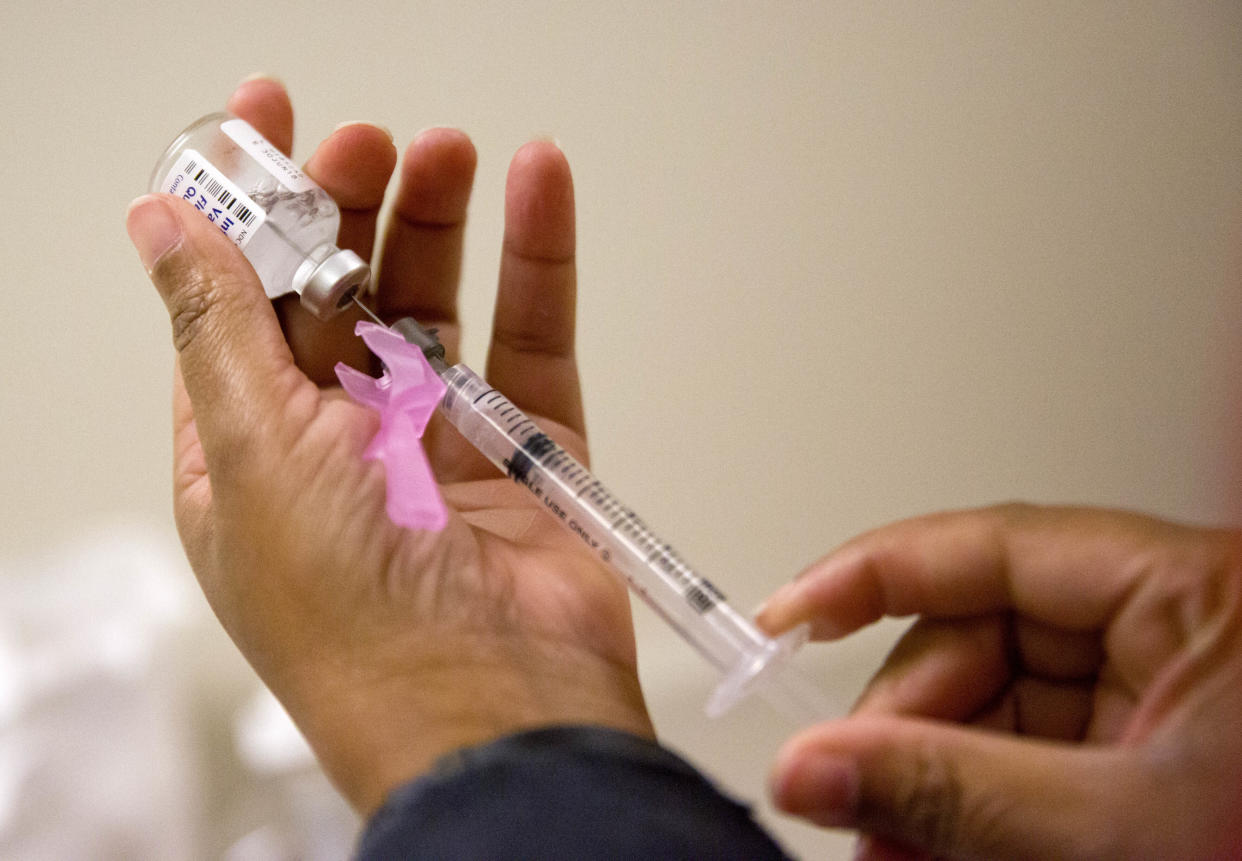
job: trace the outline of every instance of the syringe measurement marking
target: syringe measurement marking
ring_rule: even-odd
[[[681,587],[680,591],[697,610],[703,612],[725,597],[709,581],[698,576],[667,544],[662,545],[633,511],[627,509],[597,480],[586,481],[589,473],[584,470],[583,485],[575,495],[575,499],[585,496],[605,518],[605,525],[610,533],[616,535],[646,557],[646,564],[656,563],[661,570]],[[526,440],[515,454],[533,460],[568,483],[573,483],[575,468],[581,468],[567,453],[539,432]],[[498,412],[502,420],[514,407],[498,390],[488,389],[473,399],[475,405],[486,398],[488,407]],[[528,481],[528,468],[520,468],[517,456],[510,460],[510,472],[516,480]],[[519,418],[510,431],[523,423]],[[560,472],[567,465],[568,472]],[[504,406],[495,407],[498,401]]]
[[[611,531],[629,539],[639,552],[647,552],[645,562],[650,565],[654,563],[668,576],[680,585],[682,593],[695,608],[703,612],[724,598],[723,594],[710,582],[696,574],[690,566],[678,557],[671,545],[660,543],[657,537],[634,512],[621,506],[618,500],[605,492],[607,509],[621,509]]]
[[[599,514],[603,515],[607,529],[635,551],[649,567],[654,565],[676,584],[683,597],[699,612],[705,612],[725,597],[711,582],[696,574],[667,544],[663,544],[632,510],[628,509],[597,480],[591,480],[575,496],[575,500],[590,490],[587,501],[594,504]],[[540,464],[550,475],[572,485],[576,471],[582,469],[584,482],[590,474],[566,452],[540,432],[526,440],[510,460],[509,472],[517,481],[527,483],[529,468],[520,466],[519,455],[528,461]],[[489,394],[497,395],[489,400],[489,407],[497,400],[504,401],[507,407],[513,407],[494,389],[479,396],[475,403]],[[589,537],[579,531],[579,536],[590,543]]]

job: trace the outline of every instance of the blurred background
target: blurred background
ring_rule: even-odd
[[[1126,507],[1200,523],[1238,523],[1239,379],[1242,352],[1242,6],[1233,2],[430,3],[119,2],[102,4],[8,2],[0,14],[0,189],[7,217],[0,248],[12,271],[0,327],[0,488],[0,857],[333,859],[349,854],[357,824],[210,616],[180,553],[170,512],[170,325],[123,232],[124,213],[168,140],[256,71],[282,78],[295,100],[298,161],[340,121],[363,119],[391,127],[401,148],[425,126],[454,124],[471,134],[480,153],[462,289],[467,361],[482,365],[499,253],[504,175],[510,155],[530,137],[555,137],[572,162],[579,202],[580,354],[596,472],[745,610],[851,534],[909,514],[1016,499]],[[773,751],[794,728],[760,702],[709,723],[700,711],[713,680],[694,654],[639,608],[642,672],[661,737],[758,810],[790,850],[803,857],[848,858],[851,840],[781,819],[766,806],[764,780]],[[803,654],[842,714],[902,628],[896,621]]]

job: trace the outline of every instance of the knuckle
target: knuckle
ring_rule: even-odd
[[[1014,818],[1016,802],[1001,793],[968,793],[956,762],[931,744],[920,750],[894,786],[886,816],[901,838],[937,856],[955,856],[965,852],[986,857],[1002,857],[1013,847],[1007,842],[1008,828]]]
[[[238,282],[237,278],[208,271],[187,261],[175,260],[159,265],[153,275],[162,286],[166,304],[169,310],[174,345],[178,352],[183,352],[197,342],[205,331],[209,329],[225,304],[245,292],[245,285]]]
[[[953,763],[929,749],[924,749],[894,787],[893,813],[903,830],[920,845],[938,853],[944,852],[957,845],[962,815],[963,792],[957,769]]]
[[[1213,560],[1205,565],[1201,577],[1193,584],[1185,601],[1184,619],[1186,643],[1194,645],[1196,654],[1203,657],[1214,653],[1219,654],[1235,646],[1237,632],[1242,629],[1242,564],[1238,559],[1225,557]]]
[[[201,272],[197,267],[169,266],[155,275],[166,286],[166,302],[169,309],[174,345],[179,353],[191,346],[206,327],[212,310],[222,294],[217,280]]]
[[[205,325],[208,312],[212,304],[210,293],[195,291],[184,291],[171,310],[171,321],[174,346],[178,352],[182,352],[192,344]]]
[[[527,356],[546,357],[553,360],[572,360],[574,339],[572,331],[543,315],[544,319],[533,324],[518,326],[501,323],[495,325],[493,336],[495,342],[511,352]]]

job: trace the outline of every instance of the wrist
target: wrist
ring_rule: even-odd
[[[329,776],[354,807],[365,816],[377,809],[393,789],[430,770],[436,761],[447,754],[522,731],[567,724],[609,727],[650,739],[654,736],[634,667],[561,643],[519,643],[496,638],[424,638],[417,648],[385,658],[320,665],[282,696]]]

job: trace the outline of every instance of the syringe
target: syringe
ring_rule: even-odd
[[[630,588],[724,676],[705,706],[708,716],[720,716],[749,693],[757,692],[799,722],[827,716],[828,709],[819,692],[784,664],[808,636],[805,626],[778,638],[769,637],[728,604],[722,592],[691,568],[629,508],[510,401],[464,364],[448,365],[434,329],[428,330],[407,316],[389,327],[419,348],[448,388],[438,409],[459,432],[493,464],[534,496],[542,510],[558,521],[589,552],[623,578]],[[359,302],[375,322],[382,322]]]

